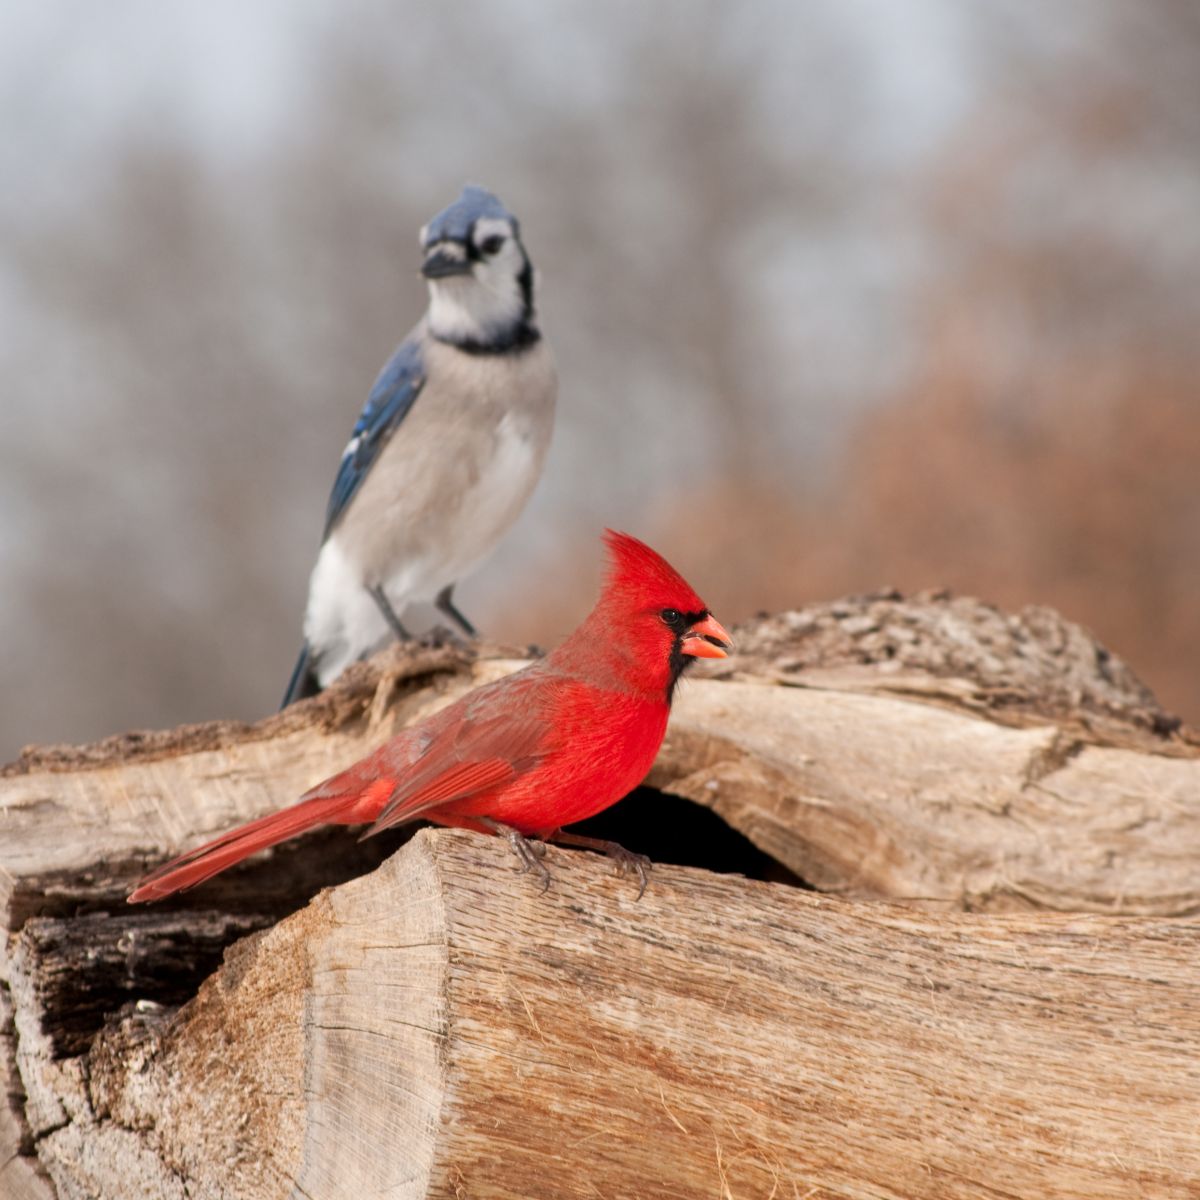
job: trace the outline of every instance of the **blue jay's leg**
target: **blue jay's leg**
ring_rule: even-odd
[[[321,689],[311,659],[310,648],[306,640],[297,661],[281,706],[285,708],[296,701],[318,694]]]
[[[367,586],[368,592],[374,600],[386,622],[399,641],[411,641],[411,636],[394,611],[381,585]]]
[[[448,584],[438,595],[435,602],[436,608],[457,624],[469,638],[478,638],[478,631],[452,602],[452,591],[455,584]]]

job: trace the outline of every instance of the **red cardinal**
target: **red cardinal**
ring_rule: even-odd
[[[682,577],[654,551],[626,533],[605,532],[611,567],[596,605],[584,622],[551,655],[516,673],[482,687],[393,738],[369,756],[310,790],[293,806],[244,825],[163,865],[144,879],[128,899],[132,902],[158,899],[201,882],[254,853],[321,824],[372,824],[366,835],[419,818],[507,837],[526,868],[536,870],[547,886],[549,875],[526,836],[601,849],[638,872],[644,891],[647,860],[612,843],[559,831],[612,805],[642,781],[657,754],[666,729],[673,690],[684,669],[696,657],[723,658],[732,646],[728,634]]]

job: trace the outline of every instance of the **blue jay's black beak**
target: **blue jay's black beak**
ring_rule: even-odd
[[[432,279],[471,274],[472,265],[465,255],[458,257],[445,247],[438,245],[430,252],[422,264],[421,272],[427,279]]]

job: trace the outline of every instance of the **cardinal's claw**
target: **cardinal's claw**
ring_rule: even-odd
[[[653,864],[647,856],[627,850],[618,843],[605,839],[592,838],[559,830],[553,836],[553,840],[569,845],[577,846],[602,852],[614,861],[618,875],[626,875],[634,871],[637,875],[640,883],[637,899],[641,899],[648,884],[648,873]]]
[[[519,850],[510,838],[510,840],[522,861],[521,873],[527,873],[532,871],[541,878],[541,890],[544,894],[549,888],[552,877],[550,872],[541,861],[541,856],[527,840],[522,838],[520,834],[515,835],[525,843]]]
[[[545,844],[530,841],[515,828],[490,819],[482,819],[482,822],[498,834],[503,835],[522,864],[521,870],[522,874],[532,871],[541,878],[543,893],[547,891],[552,879],[551,873],[541,861],[546,852]]]
[[[616,861],[618,873],[625,875],[631,871],[637,874],[639,882],[639,888],[637,899],[641,899],[648,885],[648,873],[652,868],[652,861],[646,856],[618,848],[622,850],[622,855],[612,855]]]

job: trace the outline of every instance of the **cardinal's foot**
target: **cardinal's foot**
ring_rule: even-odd
[[[547,890],[553,877],[541,860],[545,853],[545,844],[529,840],[515,828],[489,818],[480,818],[480,822],[485,825],[498,835],[504,836],[522,864],[522,873],[533,871],[541,880],[543,893]]]
[[[562,844],[581,847],[601,852],[613,860],[620,875],[636,874],[639,880],[638,900],[645,892],[648,882],[648,873],[652,868],[652,862],[648,857],[628,850],[612,840],[592,838],[560,830],[553,835],[552,840]]]

